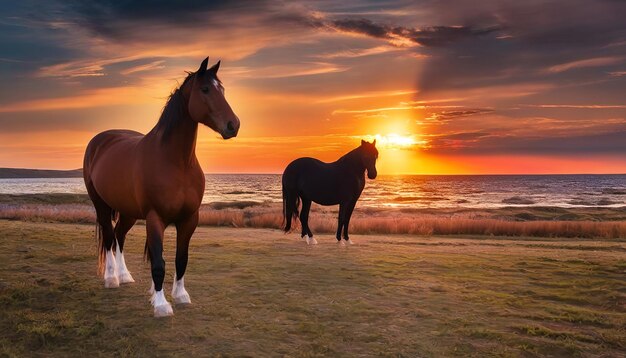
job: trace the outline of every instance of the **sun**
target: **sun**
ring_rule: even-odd
[[[376,140],[377,147],[395,149],[407,149],[416,146],[421,146],[425,144],[425,141],[417,139],[415,135],[401,135],[393,133],[384,135],[379,134],[371,135],[367,136],[369,140],[377,139]]]

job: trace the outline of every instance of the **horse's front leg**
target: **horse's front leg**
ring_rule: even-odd
[[[344,220],[346,204],[342,203],[341,203],[339,207],[338,220],[338,225],[336,235],[337,243],[343,246],[343,242],[341,240],[341,236],[342,228],[344,224]]]
[[[136,222],[136,219],[121,215],[115,227],[114,231],[117,242],[117,252],[115,255],[117,266],[117,274],[119,283],[131,283],[135,282],[131,274],[127,268],[124,257],[124,247],[126,236],[128,232]]]
[[[353,244],[354,243],[350,240],[348,232],[350,220],[358,198],[357,198],[347,204],[345,210],[344,218],[343,235],[344,240],[349,244]]]
[[[182,220],[176,224],[177,232],[176,261],[176,272],[174,278],[174,282],[172,290],[172,296],[176,304],[190,304],[191,302],[190,297],[184,286],[184,276],[188,261],[188,252],[190,240],[198,224],[198,211],[197,211],[189,217]]]
[[[165,263],[162,256],[163,250],[163,243],[164,231],[166,226],[156,212],[150,212],[146,219],[147,241],[147,247],[151,265],[151,269],[153,284],[151,302],[154,308],[154,317],[161,317],[173,315],[172,307],[165,297],[163,288],[163,284],[165,273]]]

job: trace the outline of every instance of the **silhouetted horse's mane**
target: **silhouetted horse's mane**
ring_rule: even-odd
[[[341,163],[351,164],[355,164],[359,161],[355,159],[355,157],[363,155],[360,153],[364,150],[364,146],[360,146],[356,148],[347,153],[338,159],[336,162]]]
[[[162,132],[164,139],[168,138],[179,118],[181,118],[187,114],[187,103],[185,103],[185,99],[182,93],[184,88],[193,78],[197,72],[186,72],[187,75],[182,84],[173,91],[168,98],[164,106],[160,117],[155,128],[157,132]],[[215,81],[222,87],[222,83],[216,74],[210,74],[210,78]]]

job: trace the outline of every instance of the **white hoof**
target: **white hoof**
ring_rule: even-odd
[[[104,284],[105,288],[118,288],[120,284],[117,276],[115,276],[111,277],[105,278],[105,282]]]
[[[166,305],[155,306],[154,309],[154,317],[158,318],[160,317],[164,317],[171,316],[174,314],[171,306],[168,302]]]
[[[123,252],[116,252],[115,257],[117,269],[117,273],[118,279],[120,284],[127,283],[134,283],[135,281],[130,273],[127,268],[126,265]]]
[[[188,293],[184,287],[184,277],[179,280],[176,280],[176,275],[174,278],[174,282],[172,290],[172,295],[175,304],[180,305],[186,305],[191,303],[190,297]]]
[[[117,265],[114,253],[110,250],[106,251],[105,262],[104,278],[105,284],[105,288],[115,288],[119,287],[119,283]]]
[[[173,310],[169,302],[166,300],[163,289],[162,290],[154,292],[151,298],[151,302],[154,308],[154,317],[164,317],[173,315]]]
[[[350,239],[349,239],[345,242],[349,245],[353,245],[355,243]]]
[[[318,243],[315,238],[311,236],[308,236],[307,235],[306,240],[307,245],[317,245]]]
[[[120,273],[118,276],[119,283],[123,284],[126,283],[134,283],[135,281],[130,273],[128,271],[124,273]]]
[[[338,240],[337,243],[338,246],[345,246],[344,240]]]
[[[185,292],[177,296],[175,296],[173,297],[175,304],[180,305],[186,305],[191,304],[191,302],[189,294],[185,291]]]

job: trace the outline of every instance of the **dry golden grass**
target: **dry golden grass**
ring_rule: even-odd
[[[52,205],[30,204],[23,205],[0,205],[0,219],[22,220],[33,221],[76,223],[95,223],[95,212],[93,208],[87,205],[72,204]]]
[[[445,210],[386,210],[367,208],[356,210],[351,221],[350,232],[357,234],[391,234],[434,235],[474,235],[583,238],[626,238],[626,222],[624,218],[625,208],[609,209],[597,209],[529,208],[520,209],[510,208],[497,209],[489,211]],[[223,204],[217,209],[212,205],[201,206],[199,224],[205,226],[222,226],[242,228],[267,228],[280,229],[284,225],[280,205],[273,204],[236,206]],[[74,223],[95,223],[95,212],[89,204],[70,204],[63,202],[59,204],[44,203],[0,204],[0,219]],[[310,225],[313,233],[332,233],[336,231],[337,223],[337,207],[330,208],[314,206],[310,216]],[[299,223],[295,223],[294,230],[299,231]]]

